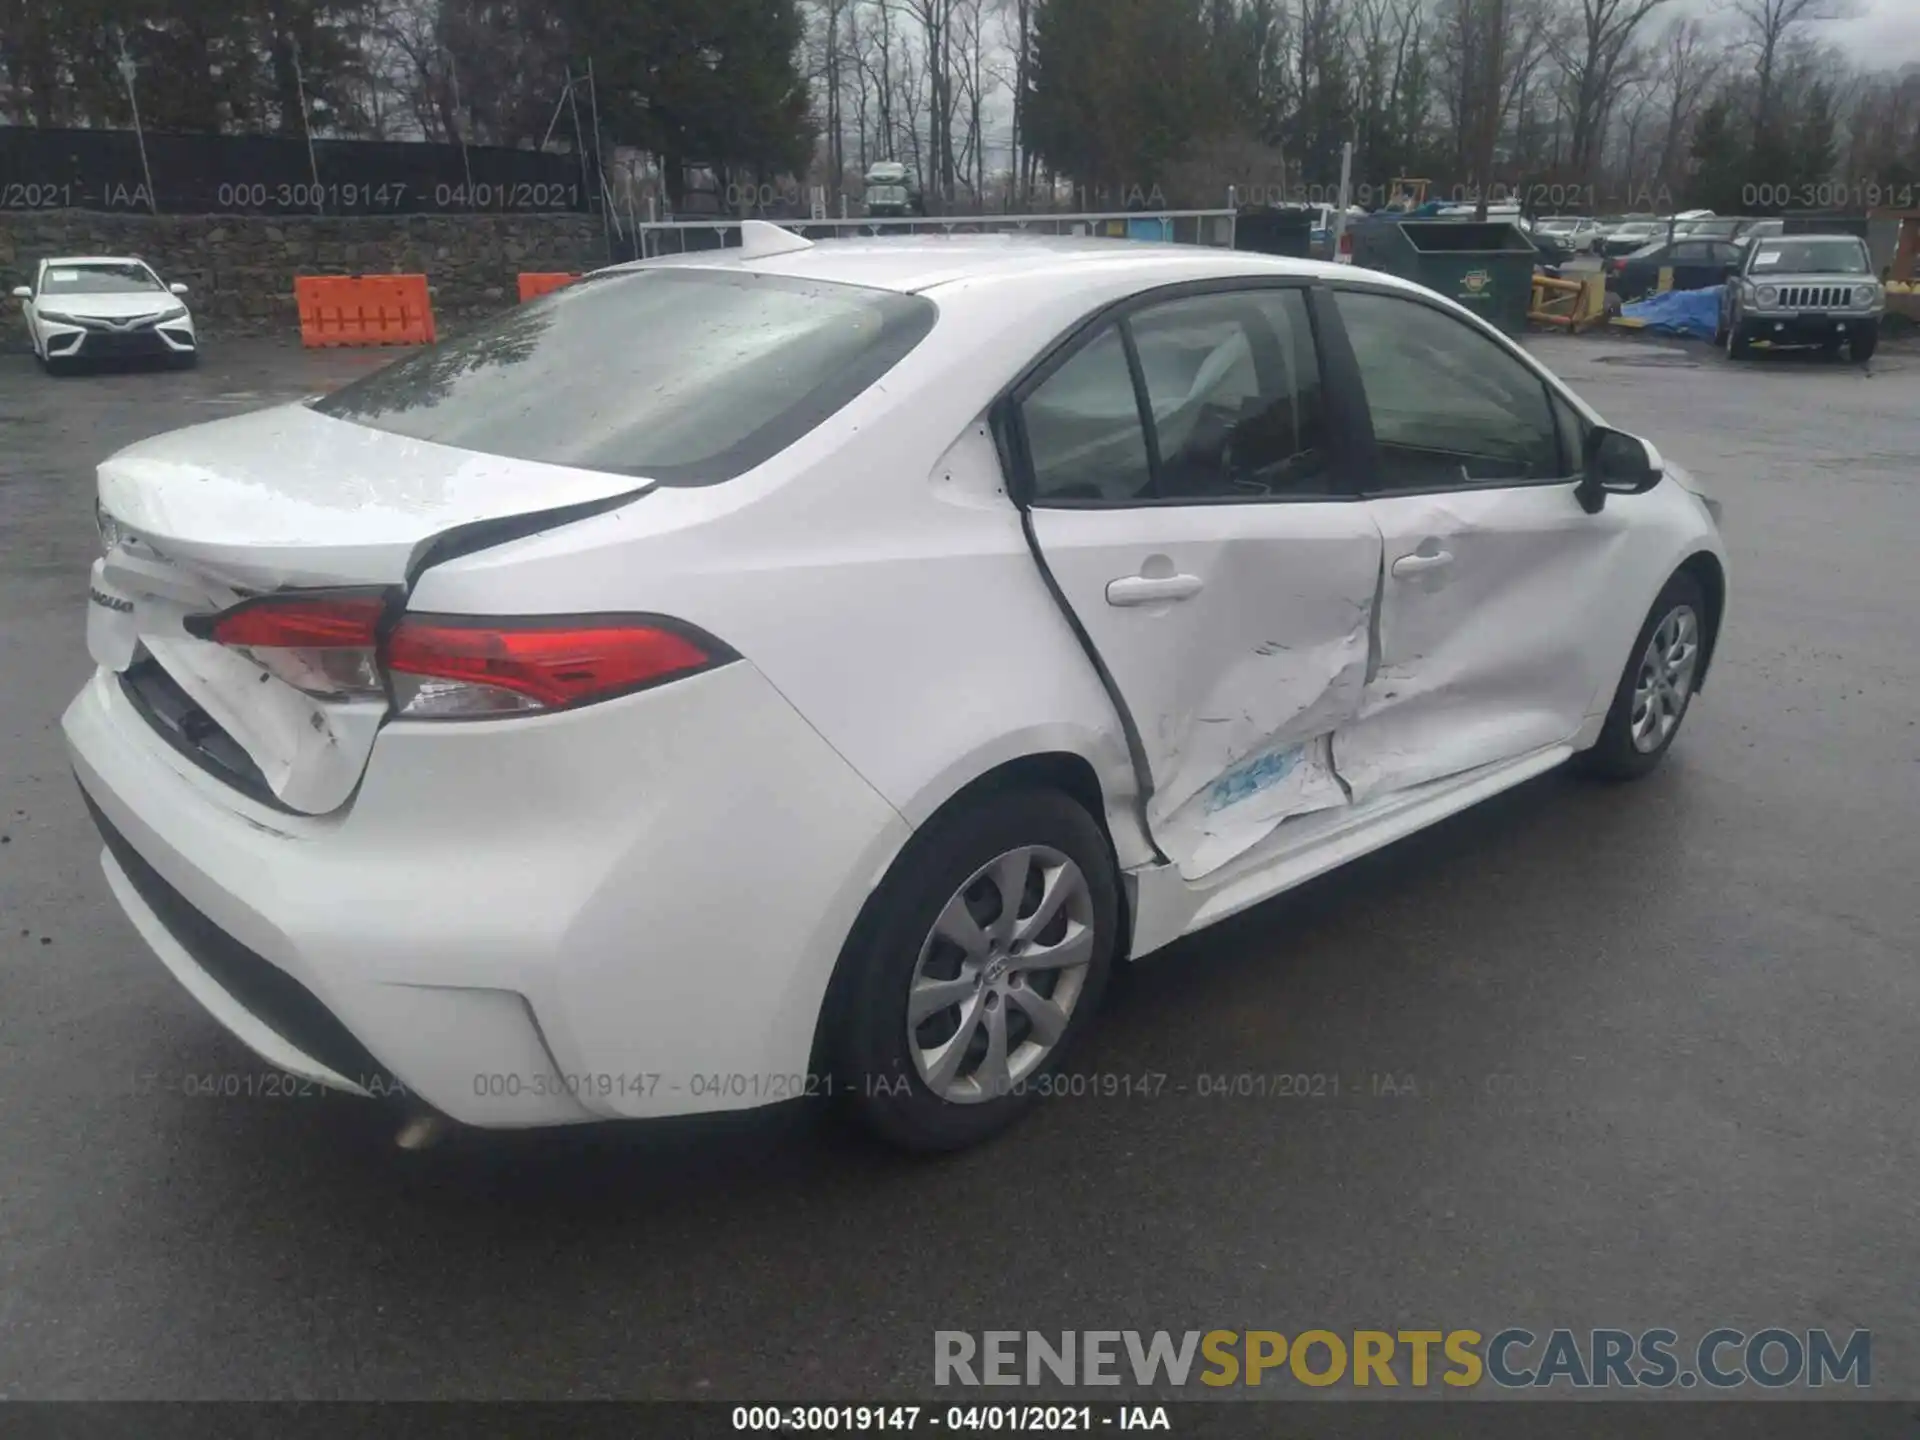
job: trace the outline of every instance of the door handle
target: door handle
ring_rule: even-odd
[[[1453,557],[1450,551],[1441,550],[1431,554],[1410,554],[1397,559],[1390,568],[1395,577],[1405,577],[1446,567],[1452,563]]]
[[[1108,604],[1115,606],[1134,606],[1184,600],[1197,594],[1205,587],[1201,577],[1185,574],[1176,574],[1162,577],[1130,576],[1112,580],[1106,588]]]

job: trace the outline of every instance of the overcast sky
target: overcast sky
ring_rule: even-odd
[[[1858,18],[1820,26],[1819,30],[1861,62],[1892,68],[1920,60],[1920,0],[1857,0]]]
[[[1827,9],[1853,12],[1854,19],[1814,24],[1806,32],[1838,46],[1858,63],[1873,69],[1897,69],[1906,64],[1920,63],[1920,0],[1823,0]],[[1733,0],[1678,0],[1677,8],[1707,18],[1725,33],[1740,23],[1730,14]],[[1665,21],[1656,19],[1656,27]]]

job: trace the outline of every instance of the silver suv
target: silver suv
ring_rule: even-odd
[[[1833,354],[1845,346],[1853,362],[1865,362],[1874,352],[1885,307],[1885,289],[1875,280],[1867,247],[1857,237],[1846,235],[1771,235],[1754,238],[1724,290],[1720,306],[1718,339],[1731,359],[1746,359],[1756,341],[1789,345],[1816,344]]]

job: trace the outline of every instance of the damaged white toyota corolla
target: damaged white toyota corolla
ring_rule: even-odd
[[[1615,431],[1524,352],[1453,303],[1368,271],[1196,247],[993,238],[823,243],[749,223],[743,248],[606,271],[323,397],[144,441],[102,463],[88,642],[98,669],[64,718],[74,767],[106,840],[106,879],[149,946],[214,1017],[276,1067],[338,1088],[398,1092],[452,1120],[499,1128],[736,1109],[833,1089],[896,1143],[956,1148],[1003,1127],[1092,1020],[1110,970],[1576,756],[1603,776],[1642,775],[1665,755],[1707,670],[1727,599],[1713,508],[1644,442]]]

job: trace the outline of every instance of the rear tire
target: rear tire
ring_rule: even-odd
[[[1048,790],[992,793],[934,820],[910,840],[872,901],[846,952],[835,985],[839,1008],[833,1052],[836,1086],[868,1129],[892,1145],[916,1152],[953,1151],[977,1144],[1013,1124],[1036,1101],[1045,1081],[1092,1022],[1116,954],[1121,911],[1115,866],[1105,832],[1081,806],[1061,793]],[[1012,916],[1006,913],[1006,886],[1017,887]],[[910,996],[917,992],[918,1021],[910,1019]]]
[[[1878,331],[1877,326],[1855,332],[1849,343],[1851,360],[1855,363],[1864,363],[1871,359],[1877,347]]]
[[[1580,769],[1599,778],[1618,781],[1641,778],[1658,766],[1677,737],[1692,700],[1700,663],[1710,639],[1709,618],[1702,586],[1689,572],[1677,572],[1659,594],[1636,638],[1596,745],[1576,757]]]

